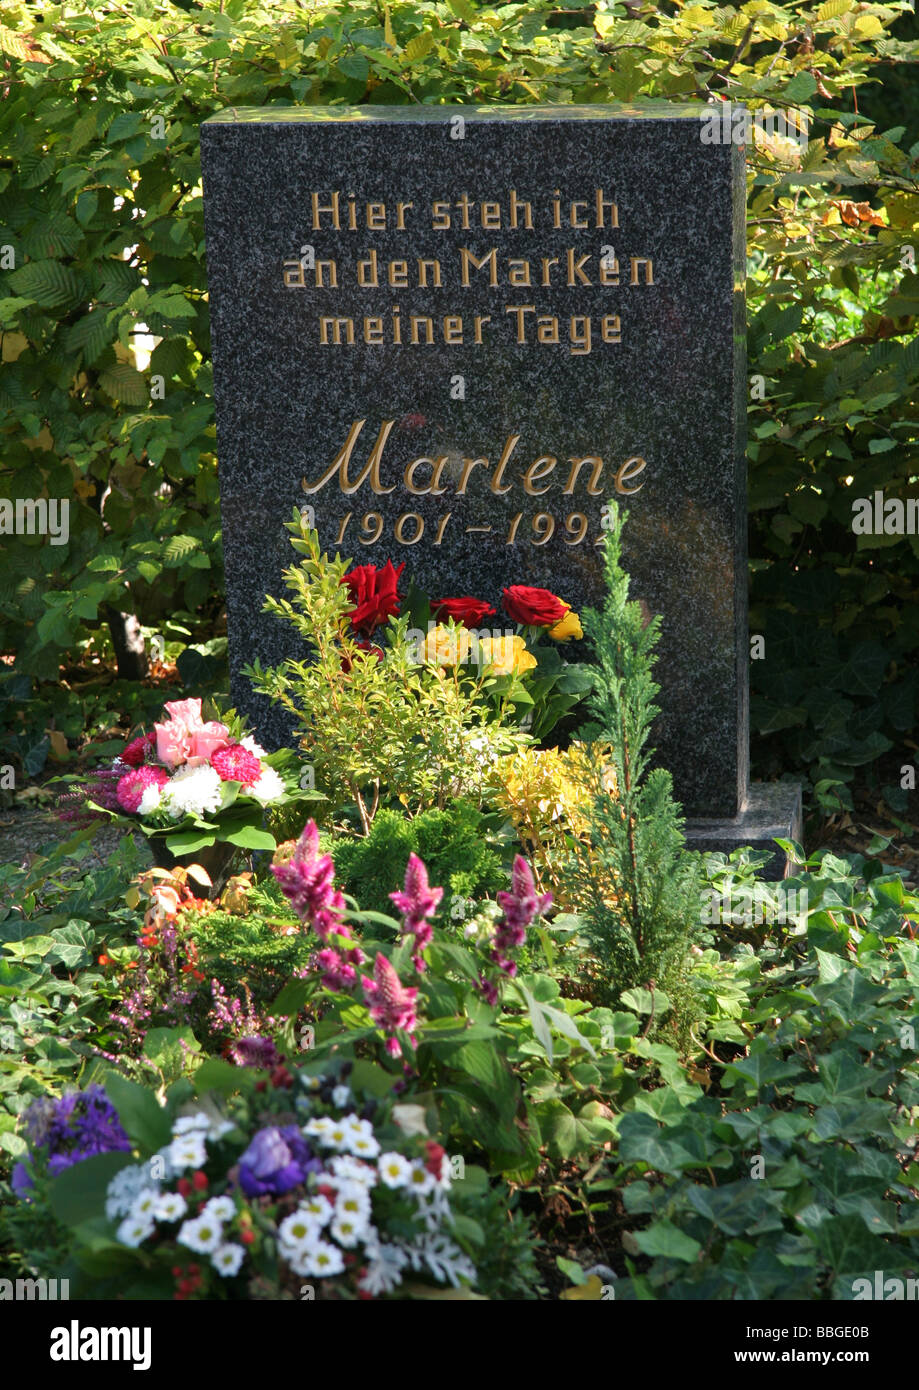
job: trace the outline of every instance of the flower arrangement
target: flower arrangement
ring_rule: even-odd
[[[87,1173],[85,1205],[72,1232],[79,1266],[81,1239],[91,1239],[93,1277],[104,1276],[107,1259],[123,1286],[136,1281],[179,1300],[275,1298],[370,1299],[401,1291],[422,1297],[432,1283],[460,1289],[475,1284],[476,1269],[454,1224],[451,1162],[442,1146],[428,1135],[422,1107],[377,1098],[350,1083],[351,1063],[317,1075],[315,1069],[278,1066],[270,1039],[250,1038],[239,1059],[244,1070],[261,1078],[226,1102],[226,1112],[213,1092],[179,1101],[180,1090],[164,1105],[147,1093],[146,1131],[157,1130],[166,1142],[144,1159],[123,1129],[116,1109],[100,1086],[32,1106],[25,1121],[32,1140],[31,1161],[17,1165],[16,1191],[25,1202],[54,1204],[53,1177],[92,1154],[123,1155],[123,1161],[100,1187]]]
[[[268,755],[231,715],[231,723],[204,719],[200,698],[166,702],[163,721],[130,740],[111,765],[94,771],[84,784],[62,797],[61,814],[70,818],[101,812],[132,819],[144,833],[163,841],[170,856],[196,853],[220,842],[231,848],[275,850],[277,841],[263,826],[265,811],[309,795],[299,790],[289,768],[293,756],[287,751]]]

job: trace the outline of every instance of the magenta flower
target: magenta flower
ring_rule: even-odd
[[[397,973],[385,956],[378,952],[375,960],[373,980],[361,976],[361,984],[369,1006],[372,1021],[389,1034],[386,1044],[386,1050],[392,1057],[400,1057],[403,1051],[395,1034],[398,1029],[407,1032],[413,1047],[415,1043],[413,1034],[418,1022],[416,1013],[417,987],[405,987],[400,980]]]
[[[222,780],[236,781],[245,786],[250,786],[260,779],[263,769],[260,760],[239,743],[229,745],[214,752],[211,757],[211,766],[215,769]]]
[[[292,857],[287,863],[272,865],[271,869],[283,892],[301,921],[312,926],[324,940],[335,925],[336,930],[342,929],[336,920],[345,907],[344,898],[333,886],[334,866],[331,854],[319,855],[319,833],[314,821],[310,820],[304,828]]]
[[[351,958],[357,956],[356,964],[362,963],[364,959],[363,953],[357,947],[344,953],[327,946],[317,953],[312,963],[321,975],[321,984],[334,992],[348,991],[355,985],[357,978],[356,965],[351,963]]]
[[[164,768],[149,764],[145,764],[125,773],[118,781],[116,791],[117,801],[122,809],[132,814],[138,812],[145,791],[151,784],[161,788],[169,779],[169,774]]]
[[[443,896],[443,888],[430,888],[426,866],[420,858],[412,852],[407,865],[403,891],[396,891],[388,895],[403,915],[403,931],[414,936],[415,941],[412,958],[414,967],[419,974],[424,972],[426,966],[421,953],[433,938],[433,925],[427,920],[436,909]]]
[[[552,894],[538,895],[530,868],[525,859],[519,855],[514,860],[511,879],[511,892],[498,892],[497,900],[504,913],[496,928],[490,958],[504,974],[513,979],[517,972],[517,964],[508,954],[521,948],[525,941],[527,928],[536,917],[543,915],[552,902]],[[487,1002],[493,1002],[483,988]]]

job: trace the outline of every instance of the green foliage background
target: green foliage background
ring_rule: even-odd
[[[496,5],[471,0],[311,3],[228,0],[219,6],[139,0],[128,7],[6,5],[0,29],[0,248],[0,280],[2,491],[8,497],[71,497],[70,544],[52,548],[40,538],[0,538],[0,651],[16,655],[16,671],[49,682],[64,668],[111,655],[105,621],[121,612],[136,614],[147,628],[201,646],[219,632],[222,592],[198,143],[199,124],[213,111],[235,104],[628,102],[639,99],[720,100],[803,110],[812,116],[807,150],[758,141],[749,154],[749,371],[763,380],[750,401],[752,630],[766,636],[766,661],[753,664],[753,720],[761,773],[810,771],[827,793],[900,743],[913,725],[919,680],[919,539],[851,535],[851,500],[880,488],[902,497],[915,492],[919,211],[916,17],[905,3],[712,4]],[[160,340],[147,372],[139,373],[128,350],[142,324]],[[74,696],[61,728],[73,738],[87,725],[87,696]],[[29,691],[22,683],[4,705],[14,713]],[[16,755],[24,764],[33,747],[20,731]]]

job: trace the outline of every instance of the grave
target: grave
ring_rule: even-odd
[[[748,673],[745,430],[745,191],[743,146],[702,142],[703,106],[591,107],[387,107],[226,110],[203,123],[201,137],[218,449],[233,699],[271,744],[289,737],[281,714],[252,692],[240,668],[257,657],[267,666],[293,653],[283,626],[260,611],[265,592],[284,593],[280,572],[292,562],[285,523],[294,505],[312,507],[323,547],[367,564],[400,563],[433,596],[472,594],[496,605],[506,584],[544,585],[578,609],[600,602],[604,504],[613,496],[629,509],[624,555],[634,596],[663,619],[656,676],[661,686],[655,741],[687,816],[690,845],[723,849],[800,835],[800,791],[790,784],[751,787],[748,778]]]

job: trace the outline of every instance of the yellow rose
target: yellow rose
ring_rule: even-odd
[[[579,640],[583,637],[583,630],[578,615],[569,608],[563,618],[548,630],[548,635],[556,641]]]
[[[422,658],[425,663],[444,667],[459,664],[466,660],[469,652],[470,640],[468,632],[464,629],[451,629],[439,624],[429,632],[422,646]]]
[[[523,636],[511,635],[498,638],[479,638],[479,649],[486,665],[495,675],[518,675],[537,666],[537,660],[526,648]]]

